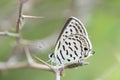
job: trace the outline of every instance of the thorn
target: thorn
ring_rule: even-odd
[[[23,18],[34,18],[32,19],[37,18],[45,18],[41,16],[36,16],[26,15],[22,15]]]

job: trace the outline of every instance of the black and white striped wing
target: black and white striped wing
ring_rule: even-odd
[[[61,44],[63,40],[70,35],[75,34],[81,34],[87,37],[88,37],[88,34],[84,26],[80,20],[74,17],[70,17],[65,24],[62,30],[61,31],[61,32],[57,40],[57,44],[58,43],[60,42]]]
[[[89,53],[92,48],[91,42],[90,41],[88,37],[88,34],[84,26],[80,20],[74,17],[70,17],[67,21],[62,30],[58,38],[55,49],[54,54],[52,54],[49,56],[51,61],[55,63],[57,64],[55,65],[60,65],[68,63],[73,63],[77,62],[83,57],[88,57],[89,55]]]
[[[74,34],[69,36],[63,41],[64,42],[60,44],[59,49],[58,48],[55,52],[55,57],[56,59],[55,60],[57,65],[59,65],[71,63],[78,63],[80,60],[88,58],[91,54],[92,48],[92,47],[88,38],[83,35],[79,34]]]

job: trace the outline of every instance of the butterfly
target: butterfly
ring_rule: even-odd
[[[57,40],[54,53],[50,54],[49,57],[51,62],[56,64],[57,65],[62,65],[74,63],[79,63],[83,61],[92,55],[95,52],[92,49],[92,45],[88,36],[88,34],[84,26],[80,20],[74,17],[70,17],[65,24]]]

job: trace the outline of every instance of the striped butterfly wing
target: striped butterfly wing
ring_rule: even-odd
[[[60,42],[61,43],[64,39],[70,35],[75,34],[81,34],[87,37],[88,37],[88,34],[84,26],[80,20],[74,17],[70,17],[65,24],[62,30],[61,31],[61,32],[57,40],[57,44],[58,43]]]
[[[82,45],[79,43],[84,43],[86,46],[88,42],[90,49],[92,49],[91,43],[88,38],[88,34],[84,26],[80,20],[74,17],[70,17],[67,21],[62,30],[58,38],[55,49],[54,54],[51,54],[50,56],[50,60],[58,65],[61,65],[67,63],[79,61],[78,60],[80,56],[81,58],[82,54],[87,54],[81,51],[83,51],[82,49]],[[75,37],[76,35],[80,38],[81,37],[81,39],[79,39]],[[68,40],[71,45],[67,45],[67,44]],[[78,44],[76,46],[76,48],[74,44]],[[69,57],[72,55],[72,58]],[[82,37],[83,35],[84,37],[83,39]],[[71,40],[68,38],[72,38]],[[75,49],[79,48],[78,49],[78,50]],[[68,54],[68,55],[65,54],[69,53]],[[78,56],[75,55],[77,54]],[[75,60],[74,58],[75,56]],[[85,40],[86,39],[88,40]]]
[[[55,57],[56,59],[55,60],[57,65],[60,65],[72,63],[77,63],[85,59],[91,55],[92,48],[90,42],[88,38],[83,35],[79,34],[74,34],[69,36],[63,41],[63,42],[60,46],[60,48],[56,51],[55,52]]]

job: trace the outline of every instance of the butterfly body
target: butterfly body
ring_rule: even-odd
[[[62,65],[74,63],[78,63],[83,61],[87,58],[92,55],[92,46],[90,41],[88,37],[88,35],[84,26],[79,19],[78,19],[74,17],[70,17],[67,21],[63,28],[57,41],[54,53],[50,54],[49,57],[51,61],[52,62],[56,64],[57,65]]]

